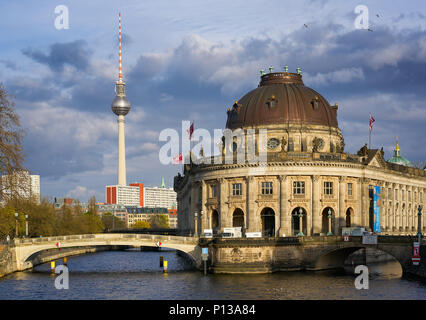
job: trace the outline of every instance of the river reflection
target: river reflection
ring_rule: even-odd
[[[295,272],[285,272],[256,275],[222,275],[211,274],[204,276],[201,272],[192,270],[185,260],[173,251],[155,252],[123,251],[109,251],[68,258],[69,276],[69,290],[57,290],[54,286],[55,276],[50,274],[50,263],[39,266],[30,271],[16,273],[0,279],[0,299],[183,299],[210,299],[337,299],[426,299],[426,284],[419,281],[401,278],[401,268],[397,262],[381,263],[369,267],[370,277],[368,290],[357,290],[354,285],[355,278],[352,267],[348,266],[345,271]],[[161,255],[168,261],[169,273],[164,275],[158,263]]]

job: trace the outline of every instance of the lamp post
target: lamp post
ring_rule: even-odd
[[[15,212],[15,237],[18,237],[18,214],[19,213]]]
[[[26,237],[28,237],[28,215],[25,215],[26,221]]]
[[[297,236],[304,236],[303,231],[303,211],[301,207],[299,209],[299,216],[298,214],[299,220],[299,234],[298,232]]]
[[[200,212],[200,234],[202,234],[203,228],[203,219],[202,221],[204,213],[202,209]]]
[[[329,236],[333,235],[331,231],[332,221],[332,213],[330,208],[328,211],[328,231],[327,236]]]
[[[421,213],[422,207],[420,204],[418,207],[418,232],[417,234],[418,238],[418,242],[420,243],[422,235],[421,230],[421,219],[422,211]]]
[[[194,236],[197,236],[198,235],[197,228],[197,221],[198,213],[196,212],[194,212]]]

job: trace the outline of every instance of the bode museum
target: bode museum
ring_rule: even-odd
[[[178,200],[178,230],[180,234],[201,235],[204,229],[212,229],[214,234],[220,235],[226,227],[242,227],[242,233],[261,232],[264,237],[331,235],[342,235],[343,227],[361,227],[381,234],[398,235],[417,234],[418,206],[423,206],[426,190],[426,171],[414,167],[402,155],[397,141],[393,156],[388,162],[384,158],[383,149],[369,149],[366,144],[355,154],[346,153],[344,138],[339,128],[337,119],[338,105],[331,105],[321,94],[304,85],[299,68],[297,73],[279,72],[262,73],[258,87],[245,95],[227,111],[226,129],[244,131],[246,139],[253,138],[255,142],[255,155],[259,156],[260,144],[266,144],[263,160],[254,163],[249,161],[248,143],[241,145],[247,156],[241,161],[237,161],[237,153],[241,146],[235,136],[232,144],[222,143],[222,161],[192,161],[184,166],[184,173],[174,177],[174,186]],[[261,139],[259,131],[266,128],[266,141]],[[426,231],[425,215],[422,216],[422,232]],[[223,160],[230,156],[231,162]]]

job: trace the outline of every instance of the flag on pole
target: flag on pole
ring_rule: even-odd
[[[178,155],[173,158],[173,164],[181,164],[182,162],[182,153],[179,153]]]
[[[187,130],[189,137],[190,140],[194,131],[194,122],[192,122],[192,123],[188,130]]]
[[[369,128],[371,133],[373,125],[373,124],[375,121],[375,120],[372,116],[370,112],[370,117]]]

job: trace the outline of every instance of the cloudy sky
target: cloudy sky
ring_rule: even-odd
[[[16,108],[25,131],[26,167],[36,174],[40,174],[42,195],[50,197],[72,196],[84,201],[94,194],[99,201],[105,201],[105,185],[117,183],[117,123],[110,106],[115,95],[114,86],[118,71],[118,11],[122,12],[123,34],[123,71],[132,108],[126,119],[127,182],[139,181],[149,186],[159,185],[163,175],[169,187],[181,166],[162,165],[159,160],[159,133],[167,127],[181,131],[181,120],[194,120],[196,128],[225,128],[227,107],[259,84],[259,70],[272,66],[279,72],[286,64],[292,72],[301,66],[305,84],[320,92],[332,104],[339,102],[338,120],[345,139],[347,152],[356,152],[368,139],[369,112],[375,119],[372,141],[374,148],[384,147],[386,159],[391,158],[397,134],[402,154],[412,161],[426,160],[426,28],[426,5],[423,0],[365,1],[312,0],[296,1],[272,0],[172,0],[139,1],[23,0],[17,1],[5,0],[0,2],[2,36],[0,40],[0,81],[15,98]],[[55,7],[65,4],[69,11],[69,28],[58,30],[55,26]],[[355,9],[360,3],[368,8],[370,30],[355,28],[356,16]]]

